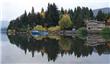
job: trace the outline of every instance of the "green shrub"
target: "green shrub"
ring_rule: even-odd
[[[86,28],[82,27],[80,28],[76,31],[76,35],[79,37],[84,38],[87,36],[87,32]]]
[[[44,26],[38,25],[36,26],[32,29],[42,31],[46,31],[46,28],[42,27]]]
[[[101,34],[110,34],[110,28],[106,27],[102,29]]]
[[[87,35],[87,31],[86,28],[82,27],[80,28],[75,32],[78,34]]]
[[[54,27],[50,27],[49,26],[48,31],[59,31],[60,30],[60,26],[55,26]]]
[[[103,38],[107,40],[110,40],[110,28],[106,27],[104,28],[103,28],[101,32],[100,32]]]

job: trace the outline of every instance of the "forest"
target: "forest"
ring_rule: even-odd
[[[60,10],[58,8],[55,3],[50,4],[49,2],[48,5],[47,10],[44,11],[43,7],[41,10],[41,11],[36,13],[34,10],[34,8],[33,6],[31,12],[27,13],[28,12],[24,11],[24,15],[23,13],[20,17],[18,17],[15,19],[10,21],[10,23],[8,27],[8,29],[17,31],[17,32],[30,30],[34,29],[38,29],[41,28],[40,30],[54,29],[53,28],[56,30],[59,29],[60,26],[60,30],[71,30],[73,28],[78,29],[82,27],[86,27],[85,22],[85,20],[95,20],[102,21],[106,21],[110,15],[110,14],[106,14],[104,13],[100,10],[96,16],[94,16],[92,9],[90,9],[87,7],[79,7],[79,6],[74,9],[75,10],[71,9],[64,9],[62,6]]]

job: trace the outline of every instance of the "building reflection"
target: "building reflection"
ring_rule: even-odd
[[[95,46],[103,44],[105,44],[105,40],[101,35],[95,34],[90,34],[85,38],[87,39],[86,42],[87,40],[86,45],[91,46]]]
[[[52,61],[50,60],[55,61],[57,58],[59,53],[60,54],[62,55],[60,56],[64,56],[66,54],[70,55],[74,54],[75,56],[79,58],[80,57],[86,57],[90,55],[92,55],[93,52],[98,53],[100,55],[105,54],[109,54],[110,52],[110,43],[106,42],[105,40],[101,40],[101,38],[98,38],[101,36],[95,36],[95,39],[94,36],[89,37],[91,36],[90,35],[85,39],[81,39],[78,37],[77,36],[73,38],[74,37],[68,36],[44,36],[34,37],[27,34],[17,34],[13,35],[8,35],[8,37],[10,41],[10,43],[15,45],[23,50],[24,50],[25,54],[27,54],[27,50],[28,51],[32,53],[32,57],[36,56],[34,55],[36,51],[41,53],[43,57],[45,53],[46,54],[48,58],[48,61]],[[92,45],[90,44],[94,43],[96,44]],[[98,43],[98,45],[94,45],[97,44]],[[103,42],[104,44],[101,43]],[[99,39],[96,39],[97,38]]]

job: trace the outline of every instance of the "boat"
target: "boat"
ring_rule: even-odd
[[[48,31],[42,31],[32,30],[31,33],[33,36],[37,36],[36,35],[40,36],[44,36],[48,35]]]

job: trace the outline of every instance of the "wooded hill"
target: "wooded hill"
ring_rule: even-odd
[[[48,6],[46,11],[44,11],[43,7],[40,12],[35,13],[34,8],[33,6],[31,12],[28,13],[28,15],[26,11],[25,10],[24,14],[23,14],[19,17],[18,17],[15,19],[10,21],[10,23],[8,27],[8,29],[13,29],[17,31],[21,31],[25,30],[24,31],[28,29],[31,30],[34,26],[38,25],[42,25],[43,27],[47,27],[58,26],[59,24],[59,22],[66,13],[68,18],[69,16],[70,18],[71,23],[72,21],[72,26],[70,27],[65,28],[68,29],[72,29],[73,27],[77,29],[81,27],[82,27],[86,26],[84,20],[89,20],[93,19],[102,20],[102,21],[107,19],[110,15],[106,14],[105,14],[101,11],[100,10],[96,17],[93,15],[93,13],[92,9],[90,9],[87,7],[76,7],[73,11],[72,9],[68,9],[68,10],[63,8],[63,6],[59,11],[55,3],[52,4],[48,3]],[[65,24],[67,24],[69,23],[65,23],[64,22],[64,26],[66,26]]]

